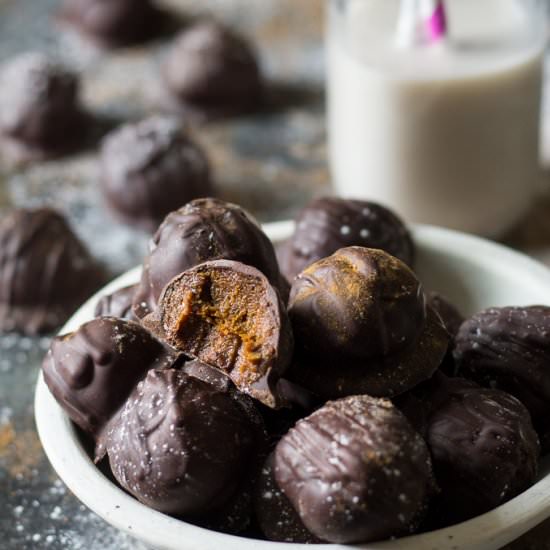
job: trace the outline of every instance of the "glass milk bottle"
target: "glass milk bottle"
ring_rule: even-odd
[[[369,199],[388,205],[409,221],[435,224],[494,237],[517,223],[527,211],[537,191],[539,171],[538,154],[543,52],[545,35],[545,2],[534,0],[330,0],[327,33],[328,63],[328,125],[330,164],[336,192],[343,196]]]

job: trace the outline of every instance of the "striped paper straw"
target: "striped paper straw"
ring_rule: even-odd
[[[425,20],[425,25],[429,42],[436,42],[444,38],[447,32],[447,25],[445,9],[443,0],[436,1],[435,9],[432,10],[430,15]],[[430,6],[432,9],[434,6]]]
[[[447,25],[445,5],[443,0],[402,0],[397,25],[397,30],[396,41],[399,47],[412,47],[416,46],[436,43],[444,39],[447,33]]]

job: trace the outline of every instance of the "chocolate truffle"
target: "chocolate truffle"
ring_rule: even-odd
[[[54,338],[42,366],[45,381],[54,397],[74,422],[85,431],[97,439],[108,422],[125,401],[138,382],[149,369],[169,366],[177,362],[178,354],[170,351],[137,323],[120,319],[103,317],[84,324],[75,332]],[[98,455],[103,454],[98,448]]]
[[[490,308],[474,315],[465,321],[461,326],[457,336],[453,354],[460,375],[471,378],[482,385],[507,391],[519,399],[529,410],[545,451],[550,448],[550,306],[539,306]]]
[[[539,444],[527,409],[514,397],[500,390],[486,389],[457,378],[447,378],[442,375],[436,379],[430,399],[426,431],[426,441],[431,453],[436,480],[441,490],[434,502],[431,521],[439,526],[459,522],[486,512],[503,503],[525,490],[534,483],[538,468]]]
[[[254,500],[257,521],[264,536],[269,540],[281,542],[304,543],[315,543],[322,542],[305,527],[294,507],[279,487],[274,477],[274,454],[271,453],[265,463],[255,489]]]
[[[152,117],[136,123],[129,123],[114,131],[105,138],[101,152],[101,188],[107,204],[116,216],[124,222],[154,232],[168,213],[193,199],[211,195],[212,187],[209,176],[209,167],[207,159],[202,149],[185,134],[180,125],[173,120],[161,117]]]
[[[457,373],[457,367],[453,358],[452,349],[454,346],[454,340],[462,323],[465,319],[456,306],[443,296],[437,292],[431,291],[426,294],[427,302],[428,306],[432,308],[440,317],[450,337],[450,341],[449,348],[439,368],[441,372],[449,376],[455,376]]]
[[[88,296],[104,282],[104,273],[69,227],[62,215],[48,208],[35,209],[15,209],[0,220],[0,331],[17,331],[32,335],[47,332],[59,327]]]
[[[85,36],[103,46],[113,47],[125,45],[145,40],[152,36],[161,21],[161,14],[151,0],[65,0],[59,14],[60,20],[72,25]]]
[[[107,445],[109,460],[115,478],[124,488],[142,502],[159,511],[193,520],[211,516],[229,504],[239,490],[245,478],[255,467],[261,442],[261,428],[251,410],[235,395],[174,369],[149,371],[145,379],[139,383],[108,430]]]
[[[200,119],[216,118],[251,111],[257,108],[262,98],[263,87],[259,67],[254,53],[246,40],[218,23],[209,21],[198,23],[183,31],[178,37],[162,68],[162,77],[172,106],[184,112],[186,115]]]
[[[214,386],[221,391],[230,391],[233,385],[229,377],[221,371],[197,359],[190,360],[187,360],[181,367],[181,371],[210,385]]]
[[[137,284],[118,289],[110,294],[102,296],[98,301],[95,308],[95,317],[114,317],[127,320],[137,320],[133,313],[132,308],[133,297],[137,288]]]
[[[403,392],[431,376],[440,364],[447,349],[448,336],[438,316],[426,305],[421,285],[414,274],[403,262],[381,250],[358,247],[347,247],[308,267],[294,280],[289,301],[289,312],[296,340],[297,358],[288,374],[289,378],[322,397],[327,398],[364,393],[379,396],[392,396]]]
[[[318,403],[310,392],[282,378],[277,381],[277,392],[285,406],[280,409],[274,410],[263,405],[259,401],[255,401],[255,406],[263,419],[268,435],[272,437],[277,435],[277,441],[299,419],[304,417],[315,409]],[[196,359],[186,361],[181,370],[189,375],[226,390],[232,386],[230,378],[223,372]],[[286,425],[286,429],[281,433],[280,428]]]
[[[276,393],[283,405],[279,408],[274,410],[258,401],[254,401],[255,407],[263,420],[266,432],[268,447],[272,449],[282,436],[300,419],[311,413],[319,404],[311,393],[281,377],[277,382]],[[185,363],[181,370],[192,376],[210,384],[215,385],[221,389],[228,389],[233,385],[228,376],[219,370],[198,360],[190,360]]]
[[[434,291],[429,291],[426,296],[428,305],[431,306],[440,317],[445,327],[453,339],[458,332],[460,326],[465,319],[456,306],[449,301],[449,300],[439,293]]]
[[[144,262],[141,281],[134,299],[134,311],[140,319],[155,309],[162,290],[171,279],[182,272],[205,261],[223,259],[238,261],[259,269],[279,291],[284,299],[288,294],[288,287],[280,274],[273,246],[257,222],[247,211],[236,205],[212,198],[194,200],[168,215],[155,234],[150,244],[150,251]]]
[[[263,415],[259,414],[258,408],[259,403],[251,398],[237,391],[230,378],[220,371],[198,360],[189,360],[180,369],[181,371],[214,387],[221,392],[228,392],[239,401],[253,421],[255,428],[258,432],[259,442],[258,460],[250,470],[236,496],[222,509],[196,523],[204,527],[227,533],[238,533],[250,527],[253,513],[253,491],[260,473],[262,463],[268,448],[268,434],[265,427]]]
[[[320,539],[336,543],[355,543],[379,540],[412,532],[418,525],[424,513],[427,502],[433,490],[432,470],[429,452],[424,441],[412,428],[407,420],[388,400],[378,399],[365,395],[357,395],[328,403],[305,419],[300,421],[281,440],[275,449],[274,474],[276,483],[288,499],[302,522],[310,532]]]
[[[327,257],[341,248],[352,246],[360,246],[381,249],[396,257],[412,267],[414,256],[414,246],[408,230],[401,220],[392,212],[383,206],[367,201],[325,197],[313,201],[298,214],[294,234],[280,249],[280,264],[282,272],[290,282],[302,271],[317,260]]]
[[[301,419],[310,414],[323,403],[317,396],[284,378],[278,380],[275,392],[280,401],[280,408],[274,409],[257,402],[257,408],[263,419],[269,438],[269,448],[273,449],[282,436]]]
[[[253,267],[229,260],[217,260],[203,263],[180,274],[167,285],[160,298],[158,312],[144,319],[143,323],[154,330],[157,322],[161,337],[170,345],[186,354],[222,371],[228,375],[240,391],[250,395],[272,408],[279,404],[276,389],[277,382],[288,366],[292,357],[293,341],[290,323],[284,306],[279,296],[262,273]]]
[[[17,150],[18,157],[27,158],[54,156],[75,148],[75,144],[82,143],[82,138],[85,133],[87,121],[78,99],[78,80],[74,73],[40,53],[31,52],[20,55],[5,65],[0,73],[0,133],[3,143]]]

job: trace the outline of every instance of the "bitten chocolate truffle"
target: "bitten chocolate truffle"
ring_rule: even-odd
[[[133,322],[113,318],[103,317],[84,324],[75,332],[54,338],[42,366],[45,381],[53,395],[73,421],[86,432],[98,440],[104,427],[123,404],[138,382],[149,369],[170,366],[178,360],[178,354],[170,351],[138,324]],[[99,458],[103,452],[101,442],[98,449]]]
[[[148,39],[156,33],[156,29],[162,21],[161,13],[157,10],[153,2],[147,0],[65,0],[59,13],[59,19],[73,26],[81,33],[102,46],[113,47],[126,45]]]
[[[539,434],[544,451],[550,450],[550,306],[529,306],[527,307],[512,307],[490,308],[473,315],[462,324],[457,336],[453,354],[460,375],[471,378],[482,385],[507,391],[519,399],[528,409]]]
[[[104,282],[104,273],[69,227],[62,215],[48,208],[13,210],[0,220],[0,331],[16,331],[32,335],[47,332],[59,327],[89,295]]]
[[[121,319],[137,321],[137,319],[134,315],[132,309],[132,304],[137,285],[133,285],[116,290],[110,294],[102,296],[97,302],[94,313],[96,317],[115,317]]]
[[[261,102],[263,88],[261,76],[256,56],[245,39],[217,23],[209,21],[198,23],[183,31],[178,37],[162,68],[162,77],[172,106],[182,111],[187,115],[201,120],[222,117],[255,110]]]
[[[414,274],[403,262],[381,250],[358,247],[347,247],[311,265],[297,277],[292,285],[288,309],[296,340],[297,357],[287,377],[322,397],[330,398],[361,393],[384,397],[402,393],[431,376],[440,364],[447,349],[448,335],[439,318],[431,309],[426,307],[424,294],[420,283]]]
[[[281,247],[279,258],[282,272],[290,282],[302,271],[311,264],[334,253],[341,248],[353,246],[381,249],[398,258],[412,267],[414,256],[414,246],[409,232],[404,224],[393,212],[382,206],[372,202],[331,197],[325,197],[313,201],[297,215],[294,235]]]
[[[150,244],[150,251],[144,262],[141,281],[134,299],[134,312],[140,318],[155,310],[160,294],[167,283],[178,274],[205,261],[223,259],[238,261],[259,269],[279,291],[284,299],[288,294],[288,286],[280,274],[273,246],[257,222],[247,211],[236,205],[212,198],[194,200],[168,215],[154,236]]]
[[[154,232],[167,214],[193,199],[211,195],[213,190],[210,180],[208,160],[201,148],[186,135],[179,124],[173,120],[161,117],[151,117],[140,122],[127,124],[108,135],[104,140],[101,153],[101,188],[107,204],[116,216],[124,222]]]
[[[323,540],[336,543],[369,542],[412,532],[420,523],[433,488],[431,461],[425,442],[412,428],[407,420],[388,400],[356,395],[328,403],[305,419],[300,421],[281,440],[275,449],[274,474],[276,483],[290,502],[302,522],[311,533]]]
[[[73,149],[82,142],[88,128],[88,120],[79,104],[77,76],[66,68],[40,53],[30,52],[18,56],[5,65],[0,72],[0,134],[4,146],[9,146],[16,151],[17,156],[24,160],[58,155]]]
[[[261,427],[251,410],[242,404],[239,397],[177,370],[150,370],[146,378],[140,382],[109,429],[107,439],[109,461],[114,475],[120,484],[140,501],[159,511],[193,520],[211,516],[227,505],[239,491],[244,481],[254,471],[261,443]]]
[[[277,382],[288,366],[292,357],[293,341],[290,324],[284,305],[279,296],[262,273],[253,267],[229,260],[218,260],[203,263],[180,274],[167,285],[160,298],[158,313],[144,319],[143,323],[154,331],[157,321],[163,339],[169,344],[187,355],[219,369],[228,375],[240,391],[252,396],[271,408],[278,405]]]
[[[439,526],[459,522],[491,510],[525,490],[534,483],[538,469],[539,443],[527,409],[514,397],[500,390],[486,389],[458,378],[448,378],[441,375],[434,380],[434,386],[428,396],[428,414],[426,428],[426,441],[431,453],[436,480],[441,490],[433,505],[431,521]]]

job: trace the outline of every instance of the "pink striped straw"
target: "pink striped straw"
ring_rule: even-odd
[[[445,9],[443,0],[438,0],[435,9],[425,22],[426,28],[426,32],[429,42],[436,42],[444,38],[447,32],[447,23]]]
[[[444,39],[447,34],[447,22],[445,5],[444,0],[401,0],[396,32],[396,44],[400,47],[411,47],[434,44]]]

